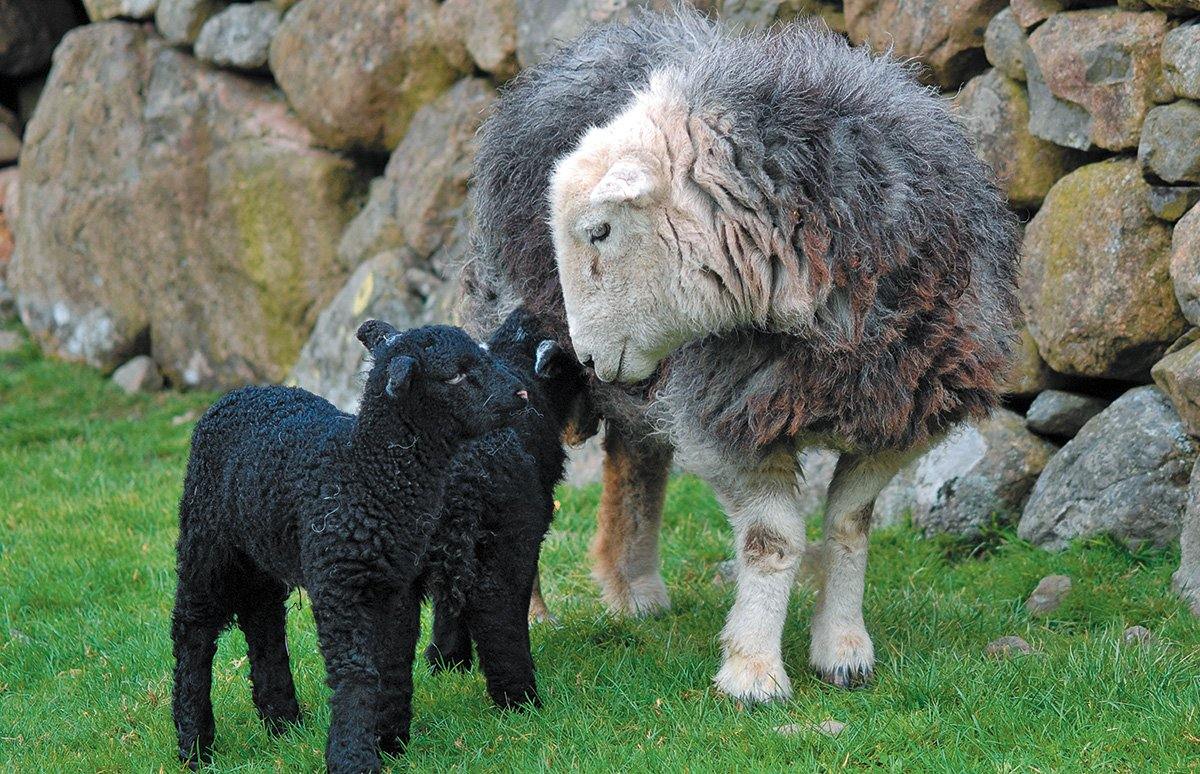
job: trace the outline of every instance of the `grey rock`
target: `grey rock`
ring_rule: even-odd
[[[0,330],[0,353],[9,353],[14,352],[20,349],[24,346],[24,339],[20,334],[15,331],[9,330]]]
[[[159,0],[82,0],[90,20],[96,22],[119,18],[126,19],[148,19],[154,17]]]
[[[1181,562],[1179,567],[1172,577],[1172,587],[1188,605],[1193,615],[1200,616],[1200,462],[1198,462],[1192,472],[1189,483],[1188,494],[1180,538]]]
[[[581,487],[599,483],[602,479],[603,473],[604,450],[602,444],[603,432],[601,431],[580,445],[567,447],[568,458],[565,468],[564,483],[570,486]]]
[[[1169,183],[1187,182],[1200,184],[1200,103],[1183,100],[1171,104],[1158,106],[1150,110],[1146,117],[1138,149],[1138,157],[1143,167]]]
[[[251,71],[261,71],[266,68],[271,41],[280,23],[281,11],[271,2],[263,0],[259,2],[235,4],[215,15],[203,24],[195,45],[195,53],[198,58],[219,66]]]
[[[213,16],[225,8],[229,4],[221,0],[159,0],[155,15],[156,26],[165,39],[174,44],[187,45],[195,42],[204,24]]]
[[[543,60],[563,43],[572,40],[590,26],[613,20],[627,19],[638,8],[651,8],[665,11],[672,7],[670,0],[517,0],[517,60],[522,68],[528,68]],[[702,2],[691,3],[705,9],[710,4]]]
[[[782,725],[775,728],[776,733],[785,736],[793,736],[805,733],[811,733],[831,737],[836,737],[844,731],[846,723],[830,718],[817,723],[794,723]]]
[[[1145,627],[1140,625],[1136,625],[1126,628],[1122,634],[1122,642],[1126,645],[1145,645],[1152,644],[1155,640],[1153,633]]]
[[[1052,370],[1039,353],[1036,342],[1027,328],[1022,327],[1016,353],[1016,359],[1006,379],[1003,391],[1006,395],[1017,397],[1032,398],[1043,391],[1060,387],[1066,382],[1066,378]]]
[[[906,511],[911,513],[914,525],[926,534],[945,533],[960,536],[973,536],[994,519],[1012,519],[1019,513],[1038,475],[1056,450],[1054,445],[1028,431],[1020,415],[1004,410],[997,410],[992,416],[977,425],[965,425],[899,473],[876,500],[874,515],[875,524],[894,524]]]
[[[367,352],[354,336],[359,325],[369,319],[382,319],[401,329],[413,327],[417,319],[419,303],[407,289],[406,272],[414,260],[411,254],[393,251],[380,254],[362,264],[319,316],[292,372],[290,382],[324,397],[340,409],[350,412],[356,412],[368,363]]]
[[[1025,608],[1030,615],[1040,617],[1052,614],[1059,609],[1072,588],[1072,580],[1066,575],[1051,575],[1043,578],[1025,602]]]
[[[49,65],[54,47],[66,32],[77,24],[72,1],[63,0],[0,0],[0,76],[17,77],[35,73]]]
[[[1178,538],[1187,495],[1187,482],[1198,448],[1168,398],[1155,386],[1131,389],[1093,419],[1049,461],[1031,493],[1018,526],[1019,537],[1050,550],[1061,550],[1074,538],[1110,534],[1132,545],[1145,541],[1161,548]]]
[[[1057,97],[1049,90],[1033,51],[1026,46],[1024,50],[1024,68],[1028,90],[1030,115],[1028,127],[1031,134],[1042,139],[1070,148],[1085,150],[1091,147],[1091,129],[1092,119],[1086,110],[1080,106]]]
[[[1200,329],[1193,329],[1178,340],[1152,369],[1151,374],[1157,386],[1168,396],[1192,436],[1200,436]]]
[[[1177,221],[1200,200],[1200,186],[1185,186],[1151,185],[1148,198],[1148,204],[1152,213],[1158,218],[1171,222]]]
[[[1183,314],[1192,325],[1200,326],[1200,204],[1196,204],[1174,225],[1171,242],[1171,254],[1169,268],[1175,296]]]
[[[1200,0],[1146,0],[1147,4],[1156,9],[1169,12],[1175,14],[1185,14],[1190,15],[1200,12]]]
[[[1014,20],[1022,29],[1029,29],[1047,19],[1054,14],[1064,11],[1071,3],[1066,0],[1011,0],[1010,7],[1014,16]]]
[[[1025,655],[1032,652],[1032,647],[1023,638],[1013,635],[1009,635],[992,640],[984,649],[987,655],[999,658],[1004,658],[1019,655]]]
[[[797,504],[797,510],[805,516],[813,514],[824,508],[830,483],[837,465],[838,453],[823,449],[814,448],[805,450],[801,458],[801,476]],[[891,525],[875,521],[875,526],[882,527]]]
[[[715,568],[712,583],[717,586],[723,586],[732,584],[736,582],[737,574],[737,564],[735,559],[731,559],[719,562]]]
[[[1074,437],[1089,420],[1107,407],[1108,401],[1094,397],[1056,390],[1048,390],[1039,394],[1026,412],[1026,425],[1037,433],[1068,439]]]
[[[1163,74],[1177,96],[1195,99],[1200,99],[1200,24],[1194,23],[1180,26],[1168,32],[1163,41],[1161,52]]]
[[[112,382],[126,393],[131,394],[142,392],[153,392],[163,389],[163,378],[153,359],[145,355],[138,355],[116,369],[111,378]]]
[[[519,68],[516,57],[517,19],[517,0],[445,0],[438,9],[439,47],[448,61],[464,71],[470,70],[472,65],[505,80],[515,75]]]
[[[988,62],[1009,78],[1023,82],[1026,78],[1025,59],[1029,54],[1027,35],[1016,20],[1011,9],[1006,7],[992,18],[985,31],[984,40],[984,49]]]

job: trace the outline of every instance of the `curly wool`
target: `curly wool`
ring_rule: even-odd
[[[1016,221],[957,123],[938,96],[917,83],[909,67],[855,48],[815,24],[796,24],[762,33],[737,36],[693,12],[672,15],[640,14],[631,23],[596,27],[538,67],[525,72],[506,90],[482,132],[475,173],[476,249],[468,271],[469,315],[483,321],[514,295],[547,319],[564,342],[568,338],[548,222],[547,185],[556,160],[573,149],[584,132],[621,114],[656,73],[667,75],[714,137],[707,141],[726,152],[724,160],[694,167],[692,175],[736,234],[738,224],[766,218],[791,241],[775,259],[801,262],[813,297],[822,300],[810,329],[746,328],[689,344],[668,357],[652,388],[672,421],[702,427],[732,453],[749,453],[813,437],[861,453],[916,445],[937,436],[962,419],[984,415],[993,407],[1014,348],[1020,314],[1015,293],[1018,241]],[[611,394],[599,403],[621,402],[619,390],[599,388]],[[768,288],[773,278],[754,278]]]

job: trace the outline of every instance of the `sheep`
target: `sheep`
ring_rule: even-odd
[[[808,660],[822,680],[847,688],[870,680],[876,657],[861,614],[868,533],[875,496],[899,468],[957,425],[991,411],[1013,354],[1020,315],[1015,292],[1019,229],[1002,196],[941,99],[917,83],[911,67],[851,46],[815,21],[757,33],[735,34],[693,12],[680,11],[595,28],[510,84],[482,129],[475,173],[476,243],[465,275],[473,324],[484,324],[514,299],[528,304],[601,380],[591,395],[606,424],[605,488],[593,553],[605,600],[614,611],[647,615],[669,605],[656,551],[665,479],[673,457],[710,482],[734,529],[738,593],[722,634],[723,660],[714,682],[727,695],[746,702],[783,699],[792,693],[780,646],[791,589],[802,554],[811,556],[818,587]],[[798,453],[810,445],[842,452],[829,492],[823,543],[806,550],[803,517],[797,510]]]
[[[521,379],[528,394],[528,407],[513,424],[470,443],[455,458],[446,488],[444,511],[426,563],[425,583],[435,607],[432,641],[425,654],[433,670],[470,668],[474,639],[491,697],[502,708],[517,702],[539,705],[530,652],[527,612],[537,571],[539,548],[554,515],[554,488],[563,475],[565,456],[562,439],[565,427],[590,415],[584,396],[585,372],[575,359],[542,333],[538,320],[525,309],[516,309],[486,343],[490,352]]]
[[[180,532],[177,547],[178,585],[171,625],[175,657],[173,711],[181,759],[193,767],[209,759],[215,730],[211,699],[212,662],[218,635],[235,618],[247,641],[254,703],[269,731],[279,732],[300,719],[285,641],[285,602],[291,589],[303,586],[309,594],[332,695],[326,761],[330,772],[379,771],[379,751],[397,753],[408,743],[411,714],[412,664],[419,631],[420,591],[417,581],[437,529],[447,469],[462,443],[511,422],[528,405],[522,384],[461,329],[435,325],[400,333],[385,322],[368,321],[358,329],[358,338],[374,357],[357,417],[342,413],[326,401],[304,390],[278,386],[245,388],[229,393],[207,411],[195,427],[180,506]]]

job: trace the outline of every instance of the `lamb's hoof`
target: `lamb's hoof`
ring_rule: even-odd
[[[779,658],[744,656],[736,653],[728,655],[714,680],[716,687],[730,698],[749,704],[787,700],[791,695],[791,687],[790,680]]]
[[[497,689],[490,692],[494,703],[502,709],[520,712],[530,709],[542,708],[542,702],[535,686],[507,689]]]
[[[397,733],[385,733],[381,734],[379,746],[382,753],[393,756],[398,756],[404,754],[409,743],[409,732]]]
[[[603,600],[609,611],[615,614],[633,617],[652,617],[666,612],[670,607],[669,596],[661,575],[655,574],[629,580],[617,578],[599,578],[602,589]]]
[[[198,752],[194,745],[189,747],[180,747],[178,751],[179,760],[190,770],[195,771],[204,766],[209,766],[212,762],[212,755],[210,749],[204,749]]]
[[[873,645],[868,634],[860,627],[843,627],[840,632],[826,637],[814,636],[810,651],[810,664],[822,681],[843,689],[851,689],[863,687],[872,681],[874,670],[874,658]]]
[[[427,648],[424,655],[432,673],[436,674],[445,671],[468,672],[471,666],[471,658],[469,654],[464,656],[462,653],[444,652],[435,644],[431,644]]]
[[[528,615],[528,621],[530,626],[547,623],[554,626],[558,625],[559,621],[544,605],[538,606],[531,605]]]

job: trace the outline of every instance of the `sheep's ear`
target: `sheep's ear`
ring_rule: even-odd
[[[386,394],[392,398],[398,398],[407,394],[419,370],[419,365],[414,358],[404,355],[398,355],[388,364],[387,375]]]
[[[360,325],[356,333],[357,339],[370,351],[374,351],[387,337],[398,334],[396,329],[386,322],[379,320],[368,320]]]
[[[653,189],[653,178],[649,170],[643,164],[628,160],[619,160],[612,165],[604,176],[590,193],[591,204],[614,203],[641,203],[645,201]]]
[[[562,372],[563,361],[567,356],[558,343],[552,340],[544,340],[537,346],[534,365],[534,373],[537,377],[545,379],[556,377]]]

